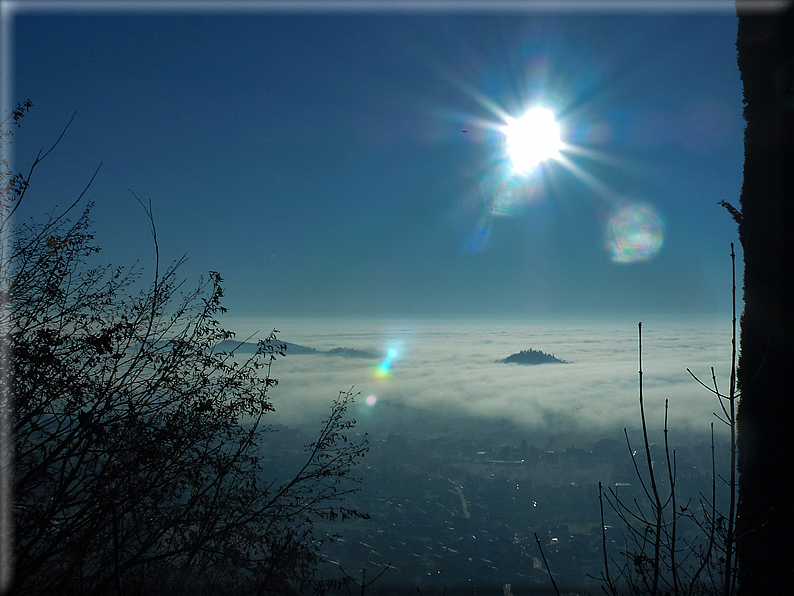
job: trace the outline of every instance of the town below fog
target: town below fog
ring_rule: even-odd
[[[394,411],[391,424],[371,425],[371,449],[355,470],[361,481],[361,491],[344,502],[372,516],[370,520],[348,520],[341,524],[317,524],[316,535],[342,534],[324,548],[323,576],[333,578],[346,573],[359,582],[369,582],[388,567],[381,577],[366,589],[365,594],[506,594],[504,586],[510,584],[513,595],[554,594],[549,575],[549,568],[563,594],[602,594],[597,579],[604,569],[603,540],[606,536],[607,552],[619,560],[624,541],[621,522],[605,501],[605,535],[601,531],[599,482],[628,502],[644,499],[625,437],[621,435],[565,446],[566,438],[543,436],[518,429],[508,422],[486,421],[462,428],[425,417],[420,424],[400,424],[401,412]],[[710,494],[712,478],[712,452],[709,438],[689,438],[688,444],[676,443],[676,490],[680,504],[687,499],[697,507],[701,493]],[[270,436],[268,448],[272,461],[286,462],[299,456],[298,446],[307,443],[311,433],[285,427]],[[645,460],[640,434],[629,433],[640,470]],[[720,440],[716,447],[718,472],[728,455],[728,447]],[[665,463],[663,447],[652,443],[650,451],[655,462]],[[662,477],[662,491],[668,481]]]

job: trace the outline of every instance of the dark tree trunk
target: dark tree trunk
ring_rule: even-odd
[[[794,31],[791,6],[775,13],[749,11],[747,2],[736,6],[739,17],[737,42],[738,62],[744,87],[745,145],[744,179],[741,196],[740,237],[744,253],[744,290],[745,308],[741,324],[741,352],[737,374],[741,398],[738,414],[739,450],[739,495],[737,529],[737,551],[739,594],[746,596],[794,594],[794,112]]]

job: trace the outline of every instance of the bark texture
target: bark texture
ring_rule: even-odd
[[[737,8],[739,17],[737,43],[738,63],[744,87],[745,145],[744,179],[741,196],[740,237],[744,254],[744,313],[742,317],[738,382],[742,397],[738,412],[739,446],[739,495],[737,529],[737,551],[739,594],[745,596],[794,594],[794,91],[794,31],[791,5],[775,13],[747,12],[745,3]]]

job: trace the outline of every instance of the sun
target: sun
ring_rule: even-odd
[[[512,162],[514,171],[521,173],[529,172],[541,162],[547,159],[560,157],[560,151],[563,147],[560,135],[560,126],[555,120],[554,114],[550,109],[542,107],[536,107],[531,109],[518,119],[509,119],[508,124],[500,129],[506,137],[508,155]]]

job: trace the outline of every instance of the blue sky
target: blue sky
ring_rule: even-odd
[[[40,146],[53,142],[76,110],[76,118],[61,144],[36,173],[24,217],[38,217],[78,195],[101,162],[102,166],[90,192],[102,258],[117,265],[139,262],[151,272],[153,253],[147,218],[129,190],[152,203],[163,258],[191,257],[182,274],[190,280],[212,269],[226,280],[227,305],[234,316],[280,317],[329,316],[511,318],[683,314],[727,320],[730,310],[730,242],[738,242],[735,225],[717,201],[739,202],[743,133],[741,83],[735,58],[736,16],[729,1],[721,11],[478,12],[467,11],[311,12],[257,10],[156,12],[95,10],[19,11],[13,21],[11,101],[32,100],[35,106],[14,138],[16,167],[25,168]],[[521,179],[510,172],[501,125],[539,103],[553,109],[562,128],[562,161],[549,160]],[[611,248],[638,240],[649,254],[629,250],[629,262],[619,262]]]

